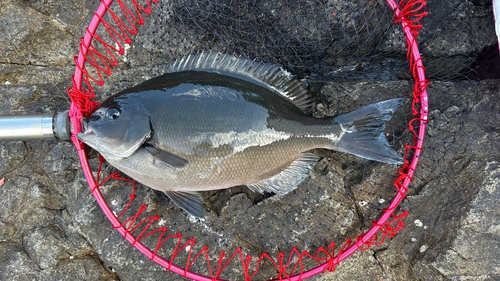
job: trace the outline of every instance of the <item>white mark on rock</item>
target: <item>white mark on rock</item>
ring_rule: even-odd
[[[127,50],[131,48],[132,47],[128,44],[125,44],[123,48],[124,49],[124,53],[121,57],[123,62],[127,62],[127,60],[128,60],[126,56],[127,54]],[[115,42],[115,49],[119,50],[119,44]]]
[[[203,229],[202,228],[202,233],[209,233],[217,235],[221,237],[223,236],[223,233],[220,233],[215,231],[210,227],[204,223],[206,219],[202,218],[198,218],[191,215],[189,215],[188,218],[189,219],[191,223],[195,223],[200,225]]]
[[[423,225],[423,223],[418,219],[414,221],[415,225],[418,227],[422,227]]]
[[[364,201],[359,201],[359,205],[362,207],[369,205],[368,204],[368,202]]]
[[[487,233],[491,233],[496,235],[500,235],[500,225],[493,225],[488,228]]]
[[[165,225],[166,221],[166,220],[162,218],[158,221],[158,225],[163,226]]]
[[[220,248],[224,248],[227,244],[228,240],[227,238],[219,238],[218,240],[218,244]]]
[[[329,195],[323,195],[317,200],[322,201],[327,200],[331,198]]]
[[[380,198],[378,202],[381,204],[385,202],[385,199],[381,198],[381,200]]]
[[[416,242],[418,240],[416,238],[412,237],[411,240],[412,242]]]
[[[420,248],[420,252],[425,252],[427,249],[427,245],[422,245]]]

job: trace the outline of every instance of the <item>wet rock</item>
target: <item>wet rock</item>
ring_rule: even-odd
[[[46,269],[55,265],[61,260],[69,258],[70,254],[68,253],[69,247],[64,242],[66,241],[61,241],[64,235],[61,229],[50,225],[47,227],[43,227],[37,228],[28,233],[23,239],[23,245],[25,250],[32,260],[42,269]]]
[[[500,266],[495,262],[500,253],[500,248],[497,246],[500,240],[500,213],[495,204],[498,200],[500,196],[500,169],[497,161],[494,160],[483,165],[483,180],[479,187],[479,192],[470,204],[470,209],[461,219],[457,235],[449,249],[437,257],[435,261],[429,265],[444,276],[452,280],[459,280],[465,278],[471,278],[479,280],[495,279],[495,276],[500,276]]]
[[[3,16],[2,30],[0,55],[8,60],[5,62],[26,65],[51,66],[64,66],[71,62],[72,54],[78,49],[72,43],[72,35],[67,33],[64,29],[59,26],[59,22],[42,13],[21,4],[13,2],[7,2],[2,5],[0,12]]]
[[[7,173],[9,169],[14,169],[20,165],[24,161],[26,156],[28,153],[28,149],[24,143],[20,141],[16,141],[18,142],[3,143],[0,154],[2,157],[2,161],[0,161],[0,173],[3,174]]]
[[[438,2],[428,1],[426,8],[430,15],[422,19],[422,24],[429,28],[422,29],[419,38],[419,48],[423,56],[427,71],[426,76],[433,78],[444,79],[453,79],[469,72],[473,63],[484,48],[495,44],[496,40],[491,5],[475,5],[470,1],[465,1],[456,0],[448,1],[446,5],[440,5]]]
[[[315,279],[319,281],[338,280],[380,280],[385,277],[383,265],[380,262],[375,256],[371,250],[366,251],[359,251],[353,254],[353,259],[344,260],[346,266],[339,265],[335,271],[335,272],[321,276],[319,276]]]
[[[30,280],[35,279],[41,270],[38,266],[29,256],[18,242],[9,241],[0,243],[0,256],[1,260],[0,265],[4,270],[0,271],[0,277],[5,280]]]
[[[67,261],[63,262],[58,265],[43,271],[39,278],[42,279],[50,279],[63,280],[67,279],[78,280],[116,280],[120,279],[115,274],[104,269],[100,261],[96,256],[90,257],[80,257],[70,256]]]
[[[474,214],[475,205],[493,206],[487,200],[480,199],[486,188],[484,181],[488,181],[484,167],[499,157],[497,150],[498,136],[496,132],[483,129],[485,120],[496,118],[497,110],[489,102],[498,92],[498,84],[491,81],[476,85],[469,83],[465,83],[452,86],[446,83],[436,83],[429,89],[437,93],[450,90],[452,94],[448,95],[448,102],[438,102],[439,98],[437,94],[433,103],[436,109],[429,123],[429,135],[420,165],[420,172],[414,181],[402,208],[408,210],[410,214],[405,220],[406,229],[395,237],[389,247],[401,253],[404,259],[414,264],[413,269],[416,275],[423,280],[439,280],[443,277],[456,280],[497,274],[493,267],[483,271],[487,273],[477,275],[471,270],[459,268],[458,264],[465,259],[458,254],[464,250],[465,245],[481,245],[475,235],[471,235],[470,228],[478,229],[473,224],[467,223],[467,218]],[[496,255],[496,248],[491,248],[487,252],[484,248],[477,253],[478,257],[469,256],[471,262],[475,260],[482,269],[481,256]],[[489,237],[486,231],[478,231],[478,237]],[[481,142],[481,148],[469,149],[470,146]],[[493,226],[497,223],[485,222],[485,228]],[[497,217],[494,211],[489,219],[495,221]],[[406,268],[406,274],[410,274],[412,269]],[[470,100],[479,100],[472,104]],[[490,169],[495,170],[491,163]]]

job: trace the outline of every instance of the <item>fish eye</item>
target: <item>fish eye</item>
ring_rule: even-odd
[[[113,120],[117,119],[120,115],[121,111],[117,108],[113,107],[114,108],[110,108],[106,111],[105,115],[109,120]]]

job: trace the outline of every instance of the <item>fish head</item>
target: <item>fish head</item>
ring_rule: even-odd
[[[83,142],[99,152],[106,159],[120,160],[130,156],[141,147],[142,144],[151,138],[153,132],[149,115],[139,104],[117,99],[112,99],[101,104],[95,112],[91,116],[82,119],[82,130],[84,131],[76,136]]]

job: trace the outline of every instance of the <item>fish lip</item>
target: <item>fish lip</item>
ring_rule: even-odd
[[[90,137],[94,137],[96,136],[94,132],[81,132],[77,134],[77,136],[79,140],[84,142],[88,142],[89,138]]]
[[[81,124],[83,131],[82,129],[82,133],[86,134],[90,134],[92,133],[96,134],[94,132],[89,123],[88,118],[82,118],[81,120]]]
[[[81,141],[86,141],[84,140],[89,138],[88,137],[92,136],[96,136],[95,132],[93,130],[88,121],[88,118],[82,118],[81,121],[82,132],[78,133],[77,136]]]

